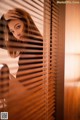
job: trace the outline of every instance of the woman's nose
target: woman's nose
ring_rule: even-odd
[[[17,39],[20,38],[21,34],[19,33],[15,33],[15,36]]]

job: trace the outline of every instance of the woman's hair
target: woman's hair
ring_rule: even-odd
[[[6,49],[4,38],[4,35],[5,23],[3,19],[0,19],[0,48]]]
[[[17,44],[19,43],[19,40],[18,42],[9,30],[8,26],[8,22],[14,19],[19,19],[23,21],[24,23],[25,28],[24,31],[27,39],[30,39],[31,38],[31,34],[36,34],[36,33],[40,35],[38,36],[41,36],[39,31],[36,26],[34,22],[29,14],[29,13],[22,9],[18,8],[13,8],[15,9],[9,10],[11,14],[11,11],[13,13],[14,11],[15,14],[12,14],[11,18],[9,18],[6,20],[2,15],[2,19],[1,17],[2,21],[4,18],[5,24],[5,26],[4,35],[5,33],[4,37],[7,48],[9,53],[11,57],[16,57],[18,54],[18,50],[22,49],[20,45],[18,48]],[[21,49],[18,49],[19,48]]]

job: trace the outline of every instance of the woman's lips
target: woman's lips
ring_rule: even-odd
[[[20,40],[24,41],[25,37],[26,36],[20,36],[19,39]]]
[[[23,37],[24,36],[20,36],[19,39],[22,39]]]

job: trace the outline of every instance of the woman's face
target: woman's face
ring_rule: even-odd
[[[22,40],[22,39],[24,36],[24,25],[23,21],[22,21],[19,19],[16,19],[9,21],[8,26],[10,31],[17,40]]]

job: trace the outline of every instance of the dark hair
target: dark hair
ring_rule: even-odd
[[[8,11],[6,14],[10,11],[10,12],[14,12],[15,14],[6,20],[6,18],[2,17],[4,18],[1,18],[5,20],[5,26],[4,35],[5,33],[4,37],[7,48],[9,53],[11,57],[16,57],[18,55],[17,52],[17,51],[21,49],[17,49],[20,47],[17,47],[17,41],[18,43],[20,42],[16,40],[12,34],[13,33],[10,33],[8,26],[8,22],[14,19],[19,19],[23,21],[25,26],[25,33],[27,33],[26,36],[27,39],[32,39],[31,35],[32,37],[32,33],[34,36],[34,33],[40,35],[38,36],[42,37],[34,22],[29,14],[29,13],[22,9],[18,8],[14,8],[14,9]]]
[[[3,15],[0,20],[0,48],[6,49],[6,47],[4,37],[4,32],[6,21],[5,22]]]

